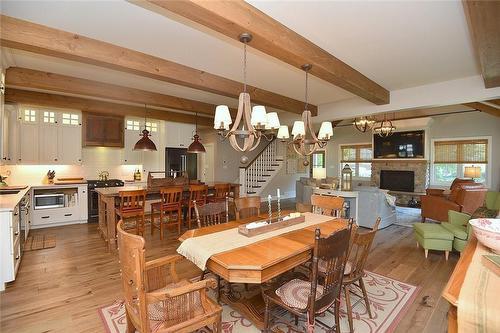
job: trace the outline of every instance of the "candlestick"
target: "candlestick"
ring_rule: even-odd
[[[279,222],[281,218],[281,214],[280,199],[280,190],[278,187],[277,192],[277,210],[278,220]]]
[[[272,212],[271,199],[271,195],[268,195],[268,213],[269,221],[268,223],[270,224],[272,220]]]

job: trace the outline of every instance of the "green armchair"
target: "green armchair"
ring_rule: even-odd
[[[500,210],[500,192],[490,191],[488,191],[485,198],[486,208]]]
[[[448,221],[440,224],[448,231],[454,235],[453,245],[453,249],[459,252],[462,252],[466,245],[472,234],[472,229],[468,223],[471,217],[470,215],[465,213],[449,210],[448,213]]]

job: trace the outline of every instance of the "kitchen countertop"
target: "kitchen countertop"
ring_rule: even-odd
[[[4,212],[13,211],[15,207],[28,192],[31,188],[29,185],[28,187],[22,190],[21,190],[16,194],[8,194],[0,195],[0,212]]]

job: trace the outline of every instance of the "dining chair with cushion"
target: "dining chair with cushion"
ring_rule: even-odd
[[[151,234],[154,235],[154,229],[160,229],[160,239],[163,240],[165,227],[173,227],[177,226],[177,229],[179,236],[181,231],[181,220],[182,222],[181,204],[183,191],[183,187],[169,187],[160,189],[160,201],[151,204]],[[154,218],[158,215],[160,217],[157,225]]]
[[[315,318],[334,306],[335,319],[335,331],[340,333],[340,298],[345,267],[347,260],[352,225],[352,221],[349,221],[347,228],[342,229],[326,237],[321,237],[321,232],[319,228],[315,230],[315,240],[313,252],[312,273],[309,279],[303,279],[295,278],[291,280],[270,288],[263,293],[265,303],[264,332],[270,332],[271,306],[278,306],[287,310],[297,317],[306,315],[307,332],[314,332],[314,325],[317,320],[322,326],[329,326]],[[325,264],[325,272],[321,278],[317,266],[321,259]],[[321,279],[322,284],[318,283]]]
[[[194,204],[195,200],[199,205],[207,203],[208,186],[201,184],[190,184],[189,187],[189,191],[188,198],[183,201],[183,205],[186,210],[186,217],[189,229],[191,229],[191,224],[194,217]]]
[[[244,218],[260,215],[261,200],[261,196],[249,196],[245,197],[235,198],[235,212],[237,220]]]
[[[344,274],[343,286],[346,302],[346,309],[348,317],[350,332],[353,332],[353,321],[350,294],[350,287],[353,285],[357,287],[361,290],[363,298],[369,317],[373,318],[366,289],[363,281],[364,269],[374,238],[382,218],[378,217],[372,229],[367,232],[360,232],[359,229],[353,235],[349,252],[348,260]]]
[[[213,185],[214,189],[213,195],[209,195],[207,198],[208,203],[209,202],[224,202],[230,195],[230,190],[231,188],[229,183],[218,183]]]
[[[135,229],[135,233],[139,235],[143,235],[145,227],[145,206],[146,190],[128,190],[124,191],[119,191],[119,207],[115,208],[115,212],[118,217],[117,221],[120,219],[124,220],[125,224],[125,228],[128,230]]]
[[[331,196],[312,195],[311,198],[312,212],[314,213],[331,216],[341,217],[344,205],[344,198]]]
[[[182,256],[176,254],[145,262],[145,241],[142,237],[130,234],[123,230],[123,224],[121,220],[117,225],[119,252],[119,260],[126,315],[127,332],[153,332],[157,333],[184,332],[193,332],[208,326],[215,332],[220,333],[222,308],[207,296],[207,288],[215,288],[216,282],[212,279],[202,280],[194,283],[184,280],[179,280],[175,267],[176,263],[182,260]]]

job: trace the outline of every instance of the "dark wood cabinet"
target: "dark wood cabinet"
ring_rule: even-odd
[[[83,112],[83,129],[82,133],[83,137],[83,147],[94,147],[98,146],[103,147],[124,147],[124,116],[119,116],[103,114],[96,114],[87,112]]]

